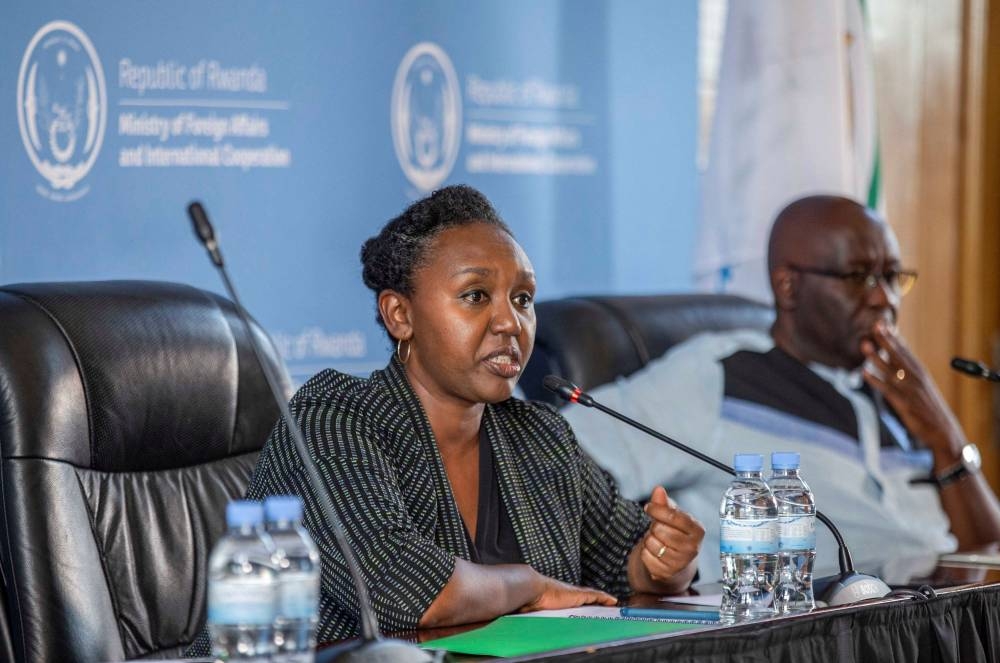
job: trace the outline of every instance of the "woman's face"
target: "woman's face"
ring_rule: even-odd
[[[407,375],[433,397],[466,404],[495,403],[509,398],[533,348],[535,325],[534,305],[535,283],[532,265],[519,245],[503,229],[484,223],[473,223],[444,230],[431,242],[425,257],[425,264],[414,273],[412,294],[410,298],[411,354],[406,365]]]

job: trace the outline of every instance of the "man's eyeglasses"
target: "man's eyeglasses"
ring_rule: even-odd
[[[869,292],[875,289],[881,281],[894,293],[900,296],[907,294],[914,284],[917,278],[917,272],[912,270],[891,270],[878,274],[859,270],[847,272],[808,267],[788,263],[789,268],[798,272],[839,279],[855,289]]]

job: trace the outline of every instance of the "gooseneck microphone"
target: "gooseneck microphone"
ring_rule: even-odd
[[[829,530],[837,541],[840,576],[832,582],[826,593],[825,599],[828,605],[840,605],[872,598],[880,598],[890,593],[890,589],[880,578],[856,572],[851,555],[841,534],[832,521],[818,510],[814,514]],[[543,386],[568,402],[594,408],[627,424],[708,464],[731,475],[737,474],[733,468],[637,421],[617,411],[602,404],[580,388],[567,380],[556,375],[548,375],[543,380]]]
[[[372,605],[369,593],[357,560],[334,508],[329,488],[320,475],[310,455],[303,435],[291,413],[272,366],[264,360],[264,351],[254,333],[248,315],[241,302],[227,272],[213,228],[201,203],[194,200],[187,208],[196,235],[208,252],[222,279],[227,293],[234,304],[239,318],[242,322],[254,354],[292,439],[300,462],[305,470],[311,489],[318,499],[321,511],[334,536],[337,547],[344,559],[357,595],[360,617],[361,642],[353,642],[317,652],[315,661],[393,661],[423,663],[433,660],[429,654],[412,644],[382,637]]]
[[[993,382],[1000,382],[1000,373],[997,373],[981,362],[959,357],[953,357],[950,364],[952,369],[978,378]]]

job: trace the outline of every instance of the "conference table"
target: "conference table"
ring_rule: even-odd
[[[869,661],[922,662],[1000,663],[1000,557],[991,565],[941,561],[927,578],[915,577],[906,583],[892,582],[893,587],[911,591],[908,595],[887,597],[849,605],[818,608],[810,613],[765,619],[726,627],[712,626],[674,633],[615,639],[601,643],[512,657],[512,661],[578,660],[599,661],[669,661],[673,663],[720,663],[724,661],[809,661],[845,663],[861,663]],[[427,629],[398,636],[416,642],[426,642],[484,626],[480,624],[442,629]],[[629,606],[671,606],[656,596],[641,595],[630,598]],[[914,598],[915,589],[925,586],[934,587],[933,598]],[[449,653],[445,660],[458,661],[479,660],[483,657]]]

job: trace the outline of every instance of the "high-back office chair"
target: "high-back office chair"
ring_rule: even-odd
[[[527,397],[560,405],[563,401],[542,387],[542,380],[546,374],[560,375],[586,390],[610,382],[620,376],[628,376],[663,354],[671,347],[702,331],[721,331],[745,328],[768,330],[773,321],[773,310],[766,304],[731,295],[707,294],[670,294],[666,295],[621,295],[573,297],[542,302],[536,305],[537,328],[534,351],[518,384]]]
[[[105,661],[136,657],[177,655],[196,635],[204,620],[207,555],[224,528],[224,503],[243,494],[258,453],[279,414],[230,301],[188,286],[154,282],[112,282],[17,284],[0,288],[0,559],[12,658],[19,661]],[[263,331],[257,328],[273,364],[288,385],[286,370]]]

